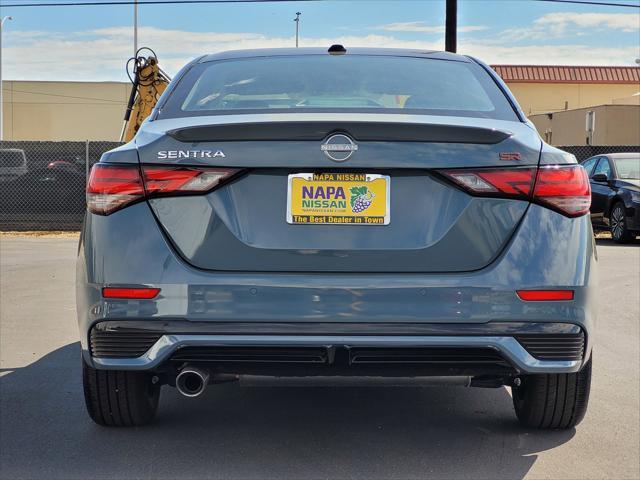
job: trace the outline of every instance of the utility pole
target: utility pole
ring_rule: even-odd
[[[2,41],[3,27],[6,20],[12,20],[12,16],[5,16],[0,19],[0,141],[4,140],[3,139],[3,94],[2,71]]]
[[[135,0],[133,8],[134,8],[133,16],[134,20],[134,58],[137,56],[138,46],[138,2],[139,1]]]
[[[456,53],[457,49],[457,0],[446,0],[446,14],[445,37],[445,50],[449,52]]]
[[[296,21],[296,26],[295,43],[297,49],[299,45],[299,28],[300,16],[302,12],[296,12],[296,17],[294,20],[295,23]]]

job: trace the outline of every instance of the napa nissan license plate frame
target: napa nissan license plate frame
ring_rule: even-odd
[[[365,226],[390,224],[390,177],[386,175],[348,172],[337,172],[333,173],[319,172],[317,173],[303,173],[289,174],[288,179],[286,219],[288,224],[307,225],[357,225]]]

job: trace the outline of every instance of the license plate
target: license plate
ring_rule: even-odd
[[[386,175],[353,173],[299,173],[289,175],[288,180],[287,209],[287,222],[291,224],[378,225],[388,225],[390,221],[390,177]]]

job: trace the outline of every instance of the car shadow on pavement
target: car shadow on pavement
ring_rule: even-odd
[[[172,388],[163,386],[158,418],[152,426],[128,429],[98,427],[86,416],[82,392],[79,343],[73,343],[58,349],[26,367],[0,372],[0,477],[4,478],[105,478],[243,478],[453,478],[522,479],[536,461],[538,453],[570,441],[576,431],[538,432],[518,427],[508,390],[453,387],[396,386],[398,381],[384,381],[374,386],[370,381],[360,384],[358,379],[321,386],[314,380],[260,379],[210,386],[202,397],[187,400]]]
[[[640,247],[640,239],[634,239],[627,243],[623,244],[619,244],[615,242],[610,238],[596,238],[596,246],[604,246],[627,247]]]

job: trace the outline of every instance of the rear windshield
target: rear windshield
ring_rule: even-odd
[[[615,158],[614,160],[618,174],[619,179],[631,179],[636,180],[640,179],[640,157],[635,158]]]
[[[509,120],[518,120],[512,106],[487,72],[475,63],[408,57],[353,55],[317,55],[259,57],[214,61],[196,65],[183,77],[163,108],[158,118],[184,117],[201,115],[303,111],[415,113],[422,114],[476,117]]]

